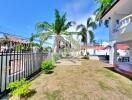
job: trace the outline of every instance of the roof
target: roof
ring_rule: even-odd
[[[116,45],[117,49],[124,50],[128,50],[129,48],[130,47],[126,44],[118,44]],[[107,46],[102,49],[104,50],[108,48],[112,46],[108,45]]]
[[[128,48],[130,47],[126,44],[117,44],[117,49],[126,50],[130,49]]]
[[[114,6],[121,0],[115,0],[112,4],[110,8],[105,10],[103,13],[102,17],[100,18],[103,18]]]
[[[14,36],[9,35],[5,37],[1,37],[0,40],[5,40],[18,43],[28,43],[28,41],[24,39]]]
[[[85,45],[81,46],[81,49],[93,49],[100,50],[104,50],[104,46],[100,45],[86,45],[84,46]]]
[[[88,45],[83,46],[85,45],[81,46],[81,49],[90,49],[103,50],[107,49],[111,47],[110,45],[105,46],[99,45],[92,45],[94,46]],[[118,44],[116,45],[117,49],[126,50],[130,49],[128,48],[130,47],[126,44]]]

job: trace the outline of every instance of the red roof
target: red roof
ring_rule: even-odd
[[[118,44],[116,45],[117,49],[126,50],[130,49],[128,48],[130,47],[126,44]],[[110,47],[110,45],[109,45],[105,47],[102,49],[104,50]]]
[[[83,45],[82,47],[81,45],[81,49],[93,49],[100,50],[104,50],[110,47],[110,45],[105,46],[97,45],[92,45],[94,46],[88,45]],[[128,48],[130,47],[126,44],[117,44],[116,47],[117,45],[117,49],[126,50],[130,49]]]
[[[126,44],[117,44],[117,49],[126,50],[130,49],[128,48],[130,47]]]
[[[81,49],[94,49],[99,50],[103,50],[104,46],[100,45],[85,45],[81,46]]]

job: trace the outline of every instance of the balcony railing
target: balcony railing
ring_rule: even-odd
[[[118,25],[116,25],[115,29],[113,31],[114,33],[120,31],[124,28],[129,24],[132,22],[132,14],[129,15],[125,17],[120,20]]]

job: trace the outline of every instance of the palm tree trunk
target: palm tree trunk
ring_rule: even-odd
[[[62,43],[67,44],[69,45],[69,43],[67,43],[67,42],[61,35],[57,35],[55,36],[54,49],[54,53],[59,53],[60,46],[60,42],[64,42]]]
[[[55,36],[54,47],[54,53],[57,53],[59,51],[59,47],[60,43],[58,42],[60,42],[59,37],[59,35],[57,35]]]

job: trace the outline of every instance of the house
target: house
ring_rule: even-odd
[[[119,67],[120,67],[120,70],[129,71],[128,69],[131,69],[132,71],[132,65],[131,67],[132,61],[132,0],[114,0],[110,8],[105,11],[102,16],[102,20],[105,21],[106,19],[109,23],[109,33],[110,49],[110,59],[109,63],[113,65],[115,65]],[[119,64],[118,56],[120,56],[117,53],[117,48],[119,44],[123,44],[128,46],[129,52],[128,58],[127,56],[126,59],[124,54],[124,61],[123,61]],[[120,66],[120,65],[124,65],[121,67]],[[127,64],[126,62],[127,60]]]
[[[105,45],[84,45],[86,46],[82,45],[81,47],[81,51],[83,55],[87,55],[87,54],[96,56],[95,55],[97,56],[108,55],[109,55],[109,46]]]
[[[0,35],[0,51],[5,51],[10,50],[16,47],[16,45],[21,44],[28,44],[29,42],[25,39],[23,39],[19,37],[7,34],[4,34]]]

